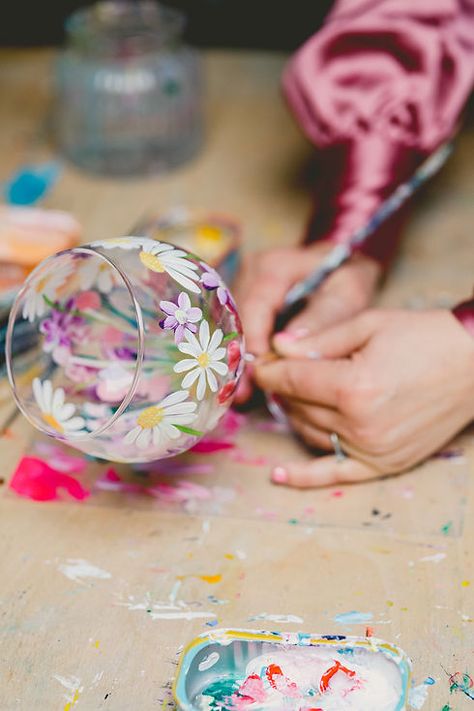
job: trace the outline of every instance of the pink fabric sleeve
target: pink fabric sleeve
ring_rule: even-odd
[[[308,238],[343,241],[362,225],[399,183],[408,177],[423,158],[453,134],[474,80],[474,0],[339,0],[321,30],[307,41],[291,60],[283,76],[284,92],[303,130],[310,140],[324,150],[319,152],[321,185],[317,190],[315,212]],[[396,248],[402,214],[379,229],[364,250],[386,265]]]

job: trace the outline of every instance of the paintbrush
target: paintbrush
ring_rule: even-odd
[[[380,206],[365,225],[357,230],[347,242],[337,244],[306,279],[295,284],[287,293],[283,307],[276,319],[275,330],[279,331],[303,307],[306,300],[331,274],[346,262],[361,245],[391,216],[424,184],[440,170],[453,150],[453,144],[449,142],[442,145],[427,158],[407,181],[399,185],[395,190]]]

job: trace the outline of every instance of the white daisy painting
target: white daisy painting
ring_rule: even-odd
[[[62,387],[54,390],[50,380],[41,381],[39,378],[35,378],[32,384],[34,396],[41,413],[42,418],[46,424],[58,433],[67,436],[71,434],[79,434],[84,427],[85,423],[84,417],[74,416],[77,407],[74,404],[65,402],[65,393]]]
[[[141,262],[150,270],[157,273],[168,273],[175,281],[188,290],[195,293],[201,293],[201,287],[196,283],[199,279],[199,267],[190,260],[186,258],[186,252],[176,248],[172,245],[152,240],[144,240],[141,251],[139,255]]]
[[[107,262],[103,261],[99,258],[89,258],[81,262],[80,276],[81,288],[87,291],[93,288],[97,288],[102,293],[109,294],[119,281],[112,268]]]
[[[182,383],[183,390],[189,388],[197,381],[196,393],[198,400],[203,400],[208,386],[212,392],[217,392],[219,386],[216,375],[225,376],[228,372],[228,367],[226,363],[222,362],[226,355],[226,349],[222,347],[223,333],[221,329],[216,329],[211,337],[208,321],[202,320],[200,326],[198,338],[188,330],[185,335],[186,341],[178,344],[178,349],[184,354],[191,357],[179,361],[174,367],[175,373],[186,373]]]
[[[179,438],[182,432],[181,428],[193,423],[196,418],[196,412],[197,404],[187,400],[189,393],[185,390],[180,390],[169,395],[156,405],[147,408],[141,411],[137,418],[135,427],[124,438],[125,444],[135,444],[138,449],[146,449],[152,444],[156,447],[160,447],[170,441]]]
[[[44,315],[49,306],[47,300],[52,302],[56,300],[58,288],[64,284],[71,273],[71,267],[61,267],[63,268],[48,271],[48,273],[35,275],[29,281],[22,312],[23,318],[33,323],[36,317],[40,317]]]
[[[125,250],[130,250],[137,249],[142,246],[143,243],[150,242],[154,243],[154,240],[147,238],[131,236],[127,236],[123,237],[111,238],[103,240],[98,240],[91,243],[91,247],[100,247],[104,249],[112,249],[119,248]]]

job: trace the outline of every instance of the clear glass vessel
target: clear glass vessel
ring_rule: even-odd
[[[191,254],[170,244],[148,238],[124,237],[94,243],[62,252],[45,260],[32,272],[19,293],[11,310],[6,342],[7,371],[17,405],[30,422],[40,431],[94,456],[119,462],[144,462],[172,456],[189,449],[207,432],[213,429],[230,404],[243,367],[243,342],[240,322],[231,294],[217,272]],[[28,338],[29,366],[26,373],[22,354],[26,330]]]
[[[66,23],[67,45],[57,61],[54,136],[62,153],[77,165],[91,172],[119,176],[141,175],[167,170],[187,160],[196,152],[202,140],[202,87],[201,68],[198,54],[182,43],[183,18],[180,13],[147,0],[140,2],[108,0],[75,12]]]

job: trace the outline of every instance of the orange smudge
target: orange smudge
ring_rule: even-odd
[[[222,574],[217,574],[215,575],[202,575],[198,576],[201,580],[210,584],[215,584],[220,582],[222,578]]]

